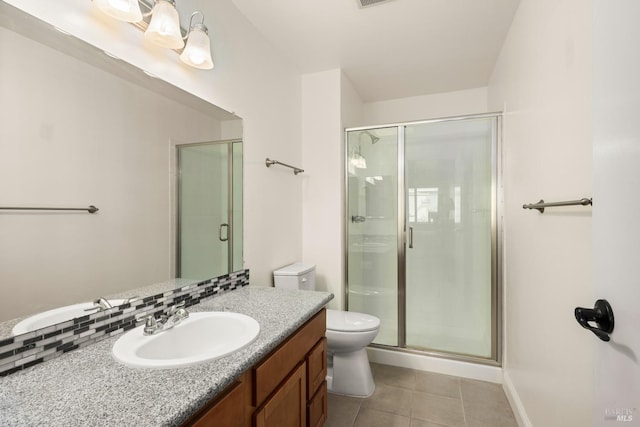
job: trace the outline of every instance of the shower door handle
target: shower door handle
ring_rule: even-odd
[[[413,227],[409,227],[409,248],[412,249],[413,247]]]
[[[219,226],[219,240],[225,242],[223,241],[228,241],[228,231],[229,225],[225,223],[224,223]],[[222,232],[223,227],[227,229],[226,230],[225,237],[223,237]]]

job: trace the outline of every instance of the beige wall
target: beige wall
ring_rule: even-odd
[[[301,136],[300,77],[277,50],[267,42],[236,8],[231,0],[204,1],[196,0],[177,2],[183,21],[187,21],[191,10],[202,9],[211,37],[215,68],[210,71],[192,69],[181,64],[175,52],[153,47],[144,42],[142,33],[130,25],[112,20],[101,15],[89,1],[63,0],[52,2],[48,0],[11,0],[6,1],[100,48],[108,51],[137,67],[147,70],[181,88],[238,115],[243,118],[244,162],[244,266],[251,269],[251,284],[256,285],[268,285],[272,283],[271,270],[300,257],[302,253],[302,176],[285,173],[279,168],[266,168],[264,162],[266,156],[296,165],[301,164],[302,156]]]
[[[342,308],[342,294],[341,290],[342,278],[342,195],[342,157],[341,146],[342,132],[340,127],[341,95],[340,90],[341,72],[338,68],[320,73],[306,74],[302,76],[302,133],[303,165],[306,172],[302,175],[303,183],[303,261],[316,265],[316,285],[318,290],[326,290],[334,293],[335,299],[330,303],[332,308]]]
[[[505,109],[503,154],[504,172],[504,255],[505,321],[504,378],[506,390],[524,425],[558,427],[591,425],[591,345],[593,338],[578,326],[573,315],[574,307],[592,305],[591,238],[591,209],[582,207],[547,210],[544,214],[522,209],[521,204],[535,202],[542,198],[548,201],[570,200],[591,196],[591,2],[580,0],[522,0],[492,76],[489,88],[489,109],[495,110]]]
[[[363,102],[350,79],[343,73],[341,75],[341,121],[343,129],[362,125],[364,121],[363,117],[365,104]]]

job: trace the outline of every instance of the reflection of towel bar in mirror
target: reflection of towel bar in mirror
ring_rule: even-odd
[[[276,160],[272,160],[268,158],[267,157],[265,161],[266,167],[269,167],[273,165],[279,165],[287,167],[293,169],[295,176],[296,174],[304,172],[304,169],[299,168],[280,162]]]
[[[537,209],[540,213],[544,213],[544,209],[547,207],[573,206],[577,205],[588,206],[593,205],[593,203],[591,198],[583,198],[579,200],[566,201],[558,202],[545,202],[541,199],[539,202],[532,204],[527,204],[523,205],[523,209]]]
[[[0,210],[34,210],[57,211],[86,211],[93,214],[99,210],[96,206],[92,205],[86,208],[66,208],[44,207],[0,207]]]

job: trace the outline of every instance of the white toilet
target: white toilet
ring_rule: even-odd
[[[372,342],[378,333],[380,321],[377,317],[362,313],[327,309],[327,329],[326,333],[327,341],[328,368],[327,381],[328,390],[333,393],[362,397],[369,397],[373,392],[375,387],[365,347]],[[315,265],[299,263],[294,263],[273,272],[275,287],[289,289],[315,290]]]

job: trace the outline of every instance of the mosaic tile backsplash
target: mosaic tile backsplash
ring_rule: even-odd
[[[142,324],[142,321],[136,321],[136,316],[153,313],[158,316],[166,313],[170,307],[184,301],[186,307],[192,306],[203,300],[249,284],[249,270],[245,269],[195,284],[139,299],[123,305],[91,314],[31,332],[0,340],[0,376],[6,376],[40,363],[53,359],[65,353],[122,333]]]

